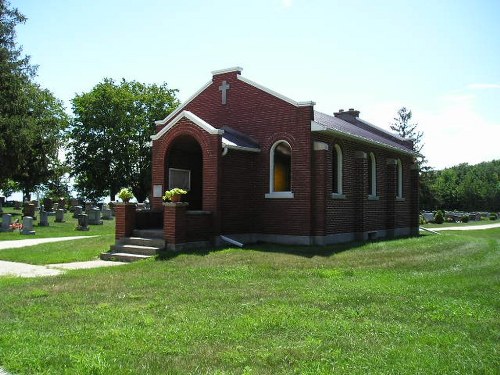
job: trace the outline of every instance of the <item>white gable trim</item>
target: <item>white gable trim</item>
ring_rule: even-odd
[[[219,70],[215,70],[210,73],[213,75],[218,75],[233,72],[239,71],[239,72],[243,71],[243,68],[241,67],[230,67],[232,68],[228,68]]]
[[[182,118],[186,118],[205,131],[210,134],[217,135],[222,135],[224,132],[224,130],[218,129],[212,126],[191,112],[184,110],[179,114],[166,126],[158,133],[150,137],[153,141],[159,139],[179,122]]]
[[[297,102],[268,88],[241,76],[242,75],[238,75],[237,78],[243,82],[244,82],[269,94],[278,98],[286,102],[295,106],[295,107],[314,106],[316,103],[312,101]]]
[[[190,97],[172,112],[164,119],[155,121],[156,126],[157,125],[163,125],[170,121],[173,118],[180,112],[194,99],[212,84],[212,80],[208,82],[194,94]]]

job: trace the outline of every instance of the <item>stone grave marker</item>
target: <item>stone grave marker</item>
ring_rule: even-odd
[[[101,212],[102,214],[102,219],[105,220],[112,220],[112,211],[107,206],[103,206],[103,208]]]
[[[73,197],[70,201],[70,211],[72,212],[74,211],[74,207],[79,205],[79,203],[78,199],[74,198]]]
[[[97,208],[91,208],[88,214],[88,224],[93,225],[102,225],[103,223],[103,221],[101,219],[101,211]]]
[[[65,222],[64,217],[64,209],[59,209],[56,211],[55,218],[55,222],[61,223]]]
[[[19,201],[15,201],[14,204],[14,209],[17,210],[21,210],[21,202]]]
[[[58,210],[59,208],[59,203],[57,202],[56,201],[53,205],[53,210],[54,212]]]
[[[35,212],[35,205],[31,203],[27,202],[24,205],[23,212],[23,216],[27,216],[33,218],[31,219],[36,219]]]
[[[49,226],[48,217],[48,212],[44,211],[45,210],[40,210],[40,215],[39,226]]]
[[[85,205],[85,212],[88,214],[93,207],[93,204],[90,202],[86,202]]]
[[[35,233],[33,226],[33,217],[28,216],[24,216],[23,219],[23,228],[21,234],[26,235],[34,235]]]
[[[73,218],[77,218],[83,213],[83,209],[82,206],[75,206],[74,209],[73,214]]]
[[[12,215],[10,214],[3,214],[2,217],[2,225],[0,231],[5,232],[12,231],[10,227],[11,223]]]
[[[43,204],[45,208],[45,211],[50,212],[54,211],[53,210],[53,200],[50,198],[44,198],[43,200]]]
[[[89,230],[88,223],[88,215],[83,213],[83,214],[78,215],[78,225],[76,229],[80,231],[87,231]]]

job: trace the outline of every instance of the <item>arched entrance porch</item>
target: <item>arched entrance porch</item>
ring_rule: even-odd
[[[197,140],[193,137],[189,135],[180,135],[173,140],[165,158],[165,186],[167,190],[177,187],[187,190],[188,194],[183,197],[183,201],[188,202],[190,210],[201,210],[203,206],[203,155],[201,147]]]

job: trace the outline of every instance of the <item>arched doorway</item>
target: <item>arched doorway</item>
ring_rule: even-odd
[[[189,202],[189,210],[202,210],[203,182],[203,159],[202,150],[196,139],[188,135],[181,135],[173,140],[167,155],[165,163],[165,186],[169,189],[176,187],[182,188],[188,191],[187,195],[183,197],[183,201]]]

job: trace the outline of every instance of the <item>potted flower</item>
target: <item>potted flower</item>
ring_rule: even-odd
[[[187,194],[187,191],[183,189],[177,188],[173,188],[173,189],[165,191],[165,192],[162,198],[164,202],[170,201],[173,202],[180,202],[181,198],[182,195]]]
[[[122,188],[118,194],[118,197],[124,202],[129,202],[130,200],[130,199],[134,198],[134,196],[130,188]]]

